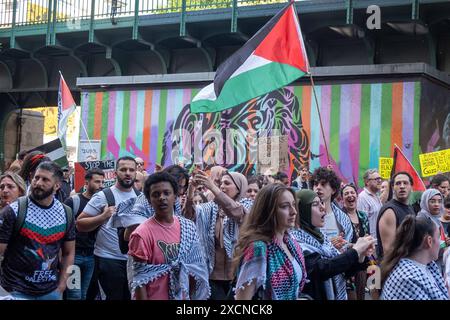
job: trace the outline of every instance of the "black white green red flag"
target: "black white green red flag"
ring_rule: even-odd
[[[190,106],[192,113],[204,113],[221,111],[238,105],[247,101],[285,86],[309,72],[309,66],[298,19],[294,6],[294,2],[290,2],[235,53],[218,67],[213,83],[202,89],[193,99]]]

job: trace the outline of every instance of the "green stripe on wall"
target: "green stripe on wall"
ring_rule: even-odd
[[[160,99],[159,111],[158,128],[158,137],[159,137],[158,141],[157,154],[156,161],[161,164],[162,158],[162,151],[163,147],[164,139],[163,139],[166,128],[167,99],[168,91],[169,90],[161,90]]]
[[[415,83],[414,100],[414,127],[413,150],[413,155],[412,164],[421,175],[420,165],[419,156],[422,152],[420,145],[420,111],[421,89],[421,82],[419,81]]]
[[[101,159],[105,158],[107,153],[108,129],[109,107],[109,99],[110,95],[109,92],[104,92],[102,100],[102,117],[101,138]]]
[[[340,128],[340,111],[341,89],[341,85],[333,85],[332,88],[330,119],[330,144],[329,149],[331,155],[337,164],[339,164],[340,160],[339,148],[340,144],[340,138],[339,134]]]
[[[130,91],[125,91],[123,97],[123,102],[122,131],[121,146],[121,150],[128,151],[126,141],[129,134],[129,123],[130,103]]]
[[[386,83],[382,85],[382,89],[381,112],[381,121],[380,144],[380,157],[392,157],[391,139],[392,117],[392,83]]]
[[[371,99],[370,101],[371,93],[371,84],[363,84],[362,87],[361,108],[360,121],[360,142],[359,175],[359,179],[358,183],[361,187],[364,185],[362,177],[365,171],[369,169],[370,161],[370,121]]]
[[[89,94],[89,107],[88,112],[87,127],[88,139],[93,139],[94,131],[95,111],[95,101],[96,95],[99,93],[92,92],[90,93]]]
[[[294,89],[294,94],[296,97],[299,103],[299,109],[300,113],[298,114],[293,114],[293,123],[297,125],[298,126],[303,123],[300,121],[301,117],[301,113],[303,109],[303,104],[302,106],[303,99],[302,101],[303,91],[303,86],[295,86]],[[312,137],[308,137],[309,141],[311,138]]]

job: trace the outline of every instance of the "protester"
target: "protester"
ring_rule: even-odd
[[[22,167],[18,174],[20,175],[27,185],[27,187],[30,185],[37,167],[40,163],[46,161],[50,161],[50,158],[46,157],[45,154],[39,151],[32,151],[26,155],[23,161]]]
[[[444,199],[444,210],[443,214],[440,219],[441,222],[444,230],[445,235],[448,237],[450,237],[450,195]]]
[[[224,168],[220,166],[213,166],[210,171],[210,178],[214,183],[216,186],[220,188],[221,180],[221,179],[223,175],[227,170]],[[207,196],[208,201],[210,201],[214,200],[214,194],[208,189],[206,189],[205,194],[206,198]]]
[[[208,272],[203,253],[194,222],[183,217],[174,215],[174,205],[178,192],[177,181],[165,171],[148,176],[144,189],[144,194],[155,211],[154,215],[139,226],[131,235],[129,246],[129,254],[133,260],[133,278],[131,286],[137,300],[175,300],[206,299],[211,295],[208,283]]]
[[[145,178],[142,172],[137,171],[136,174],[136,178],[134,184],[134,188],[139,191],[142,192]]]
[[[136,164],[136,168],[137,172],[141,173],[144,177],[144,179],[147,175],[147,172],[145,170],[145,164],[143,159],[139,157],[136,157],[135,160]]]
[[[345,248],[353,238],[353,231],[350,219],[337,205],[333,203],[334,200],[338,194],[340,189],[340,180],[335,173],[335,172],[327,168],[320,167],[313,172],[312,181],[314,190],[324,204],[326,213],[325,222],[322,228],[322,232],[327,235],[333,245],[339,250],[345,250]]]
[[[6,172],[0,176],[0,209],[14,202],[17,198],[26,194],[26,185],[24,181],[18,174],[11,172]]]
[[[450,192],[450,179],[446,176],[443,174],[436,174],[432,179],[430,185],[431,187],[440,191],[444,198],[448,196]]]
[[[55,193],[59,189],[63,174],[59,166],[52,162],[45,161],[39,164],[31,181],[29,196],[23,197],[2,209],[0,213],[0,256],[4,256],[2,267],[1,286],[7,290],[14,298],[29,300],[61,300],[66,286],[68,275],[68,268],[73,265],[75,248],[75,225],[71,210],[55,198]]]
[[[358,196],[357,205],[358,210],[365,212],[368,216],[369,225],[370,233],[373,237],[376,237],[376,227],[378,215],[380,210],[382,206],[382,202],[378,194],[381,188],[382,182],[380,175],[376,169],[369,169],[364,173],[363,178],[365,187]]]
[[[214,181],[201,170],[194,171],[194,184],[189,185],[186,210],[185,215],[196,222],[201,242],[205,252],[210,282],[212,300],[223,300],[228,298],[231,291],[231,281],[233,278],[231,263],[234,247],[239,235],[239,227],[243,221],[243,217],[249,212],[252,204],[251,200],[245,198],[247,187],[247,180],[242,174],[234,172],[225,171],[221,179],[220,190],[216,185]],[[192,198],[195,188],[195,184],[202,184],[215,196],[213,201],[193,207]]]
[[[417,216],[418,217],[425,217],[431,219],[436,225],[439,231],[440,237],[440,246],[439,257],[437,261],[436,261],[439,267],[443,268],[443,257],[444,251],[450,244],[450,238],[445,235],[444,229],[440,219],[443,215],[444,211],[443,201],[443,197],[441,193],[436,189],[428,189],[422,194],[421,203],[420,202],[421,209]]]
[[[94,251],[95,260],[94,279],[98,279],[100,285],[106,296],[106,300],[130,300],[130,293],[128,287],[128,281],[126,269],[127,261],[127,255],[122,252],[119,245],[119,238],[117,229],[112,227],[108,222],[111,216],[116,210],[116,206],[128,199],[133,198],[137,196],[133,188],[136,172],[136,164],[134,158],[127,156],[118,159],[116,163],[116,174],[117,180],[115,185],[93,195],[83,211],[77,218],[77,229],[82,232],[90,232],[98,229]]]
[[[448,293],[440,270],[435,261],[438,257],[439,251],[439,229],[431,219],[423,217],[415,217],[409,214],[403,220],[399,227],[391,248],[387,253],[382,263],[381,274],[382,291],[381,300],[448,300]]]
[[[343,210],[350,218],[353,228],[353,232],[354,236],[350,243],[356,243],[359,237],[363,237],[369,234],[369,220],[367,214],[363,211],[359,210],[356,205],[359,200],[356,186],[352,183],[343,186],[341,190],[341,195],[343,199]],[[348,292],[349,300],[365,300],[365,291],[367,276],[366,269],[361,271],[357,272],[355,276],[349,279],[348,284]]]
[[[379,197],[383,205],[388,201],[390,189],[390,184],[389,180],[383,180],[380,189],[380,195]]]
[[[262,187],[262,185],[260,181],[257,177],[251,177],[247,178],[247,183],[248,185],[246,197],[254,201],[256,198],[257,194],[260,190]]]
[[[208,202],[206,197],[201,193],[195,190],[194,195],[192,200],[194,205],[199,205],[203,203],[207,203]]]
[[[239,267],[235,291],[237,300],[249,300],[254,298],[268,300],[295,300],[299,298],[307,277],[303,255],[300,246],[290,234],[289,230],[295,226],[297,213],[294,192],[281,184],[273,184],[262,188],[256,198],[250,213],[246,216],[245,221],[241,228],[234,261],[235,267]]]
[[[354,245],[343,253],[341,253],[332,245],[327,236],[321,230],[325,222],[326,213],[324,204],[313,190],[302,190],[296,192],[296,197],[299,215],[299,228],[295,228],[291,232],[294,237],[300,244],[304,254],[308,281],[305,286],[304,292],[316,300],[347,300],[346,283],[346,277],[352,276],[357,272],[366,269],[368,260],[365,258],[373,253],[375,240],[370,236],[359,238]]]
[[[275,183],[279,183],[283,184],[287,186],[289,186],[289,178],[287,174],[283,172],[277,172],[277,173],[274,177],[274,181]]]
[[[292,182],[292,187],[297,190],[308,189],[312,189],[312,186],[310,180],[310,173],[308,164],[304,164],[300,166],[300,173],[298,177]]]
[[[411,215],[416,216],[412,206],[408,205],[408,200],[412,190],[413,180],[409,174],[405,172],[397,172],[392,178],[390,187],[393,192],[393,199],[387,202],[380,210],[377,223],[377,254],[379,259],[381,259],[384,252],[391,248],[395,237],[396,230],[406,216]]]
[[[97,230],[89,232],[77,232],[76,236],[74,265],[75,265],[79,268],[81,277],[79,280],[79,288],[67,288],[66,295],[67,300],[86,300],[88,288],[89,288],[94,270],[94,265],[95,261],[94,254],[94,248]],[[84,210],[87,204],[95,193],[103,189],[103,185],[105,177],[104,172],[100,169],[91,169],[86,172],[84,179],[85,181],[85,191],[74,195],[68,198],[64,203],[71,208],[76,220]]]

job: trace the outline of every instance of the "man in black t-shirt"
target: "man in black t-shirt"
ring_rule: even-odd
[[[53,196],[60,187],[63,174],[59,166],[53,162],[47,161],[39,164],[31,183],[29,196],[18,200],[5,207],[0,213],[0,255],[4,256],[2,266],[1,286],[11,294],[14,298],[32,300],[60,300],[66,287],[68,275],[67,270],[73,264],[75,248],[75,225],[71,210],[67,208]]]
[[[76,238],[75,255],[75,261],[74,263],[79,269],[81,277],[77,283],[69,283],[66,294],[67,300],[86,300],[86,296],[92,277],[94,269],[94,256],[93,254],[95,241],[96,231],[89,232],[77,232]],[[100,169],[90,169],[85,176],[85,192],[77,194],[67,199],[65,202],[74,212],[76,219],[84,209],[86,205],[94,194],[103,189],[103,184],[105,176],[104,172]]]
[[[415,212],[412,206],[408,204],[409,197],[412,191],[413,183],[412,177],[406,172],[398,172],[393,177],[391,183],[391,188],[393,191],[393,199],[387,202],[380,210],[377,222],[377,239],[378,241],[377,252],[380,259],[386,251],[392,247],[397,229],[407,215],[415,215]]]

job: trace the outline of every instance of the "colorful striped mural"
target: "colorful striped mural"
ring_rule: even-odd
[[[83,92],[82,97],[82,120],[86,126],[89,139],[102,139],[101,159],[110,159],[125,155],[141,156],[146,162],[148,171],[152,171],[156,163],[171,164],[171,149],[174,145],[172,134],[174,129],[185,129],[194,135],[199,133],[194,127],[196,123],[200,123],[203,134],[213,128],[220,130],[229,127],[246,132],[252,130],[271,129],[278,128],[284,134],[289,135],[290,169],[288,173],[296,177],[295,166],[309,160],[311,169],[327,164],[326,152],[314,96],[310,86],[291,86],[251,101],[241,107],[226,111],[220,114],[190,115],[188,103],[199,89],[179,89],[91,92]],[[316,86],[316,96],[331,159],[339,169],[339,173],[344,180],[357,182],[362,185],[362,173],[369,168],[378,168],[378,157],[390,157],[394,143],[399,145],[415,166],[419,168],[418,156],[421,152],[419,142],[419,131],[421,82],[395,82],[393,83],[345,84]],[[239,149],[242,141],[234,140],[233,144]],[[81,139],[87,139],[85,132],[80,130]],[[245,173],[253,172],[254,166],[250,169],[246,168]],[[202,149],[206,141],[199,145]],[[235,168],[242,171],[243,167]],[[228,163],[227,167],[234,167]]]

